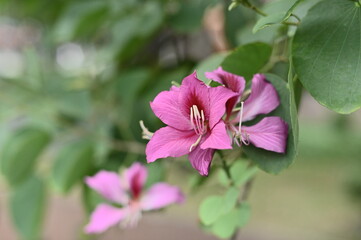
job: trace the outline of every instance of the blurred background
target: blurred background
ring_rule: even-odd
[[[168,89],[173,81],[179,82],[196,68],[200,74],[217,67],[224,52],[253,41],[260,41],[272,44],[282,36],[282,27],[276,25],[253,34],[252,29],[257,17],[251,10],[240,7],[228,12],[229,1],[211,0],[26,0],[0,0],[0,161],[1,165],[0,186],[0,240],[31,239],[57,240],[72,239],[92,239],[81,232],[87,220],[87,214],[99,199],[81,183],[84,176],[92,175],[100,169],[117,170],[136,161],[145,162],[144,152],[146,141],[142,140],[139,120],[143,120],[152,132],[163,125],[152,113],[148,103],[161,91]],[[238,239],[253,240],[361,240],[361,112],[345,116],[338,115],[320,106],[305,92],[300,107],[300,142],[299,157],[291,167],[277,176],[259,172],[249,199],[252,207],[252,218]],[[165,179],[170,183],[179,185],[189,196],[184,206],[174,206],[164,212],[147,214],[136,229],[126,230],[114,229],[94,239],[217,239],[198,227],[198,207],[204,196],[222,191],[217,181],[216,171],[195,191],[193,182],[199,182],[187,160],[167,159],[148,165],[151,176],[147,184]],[[254,2],[268,11],[287,9],[294,1],[280,0]],[[282,76],[287,75],[287,62],[280,61],[271,71]],[[311,0],[300,6],[298,14],[301,18],[317,0]]]

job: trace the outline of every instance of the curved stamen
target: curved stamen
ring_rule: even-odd
[[[199,111],[198,107],[196,105],[192,105],[192,106],[190,109],[190,118],[191,124],[196,134],[199,135],[199,136],[195,143],[193,143],[190,147],[189,151],[191,152],[201,141],[202,137],[206,132],[206,128],[204,112],[203,110]]]
[[[206,132],[205,119],[205,118],[203,110],[199,111],[198,107],[195,105],[193,105],[190,109],[190,120],[193,128],[197,135],[202,135]]]
[[[202,136],[201,134],[196,141],[196,142],[192,144],[189,150],[190,153],[193,149],[194,148],[200,143]]]

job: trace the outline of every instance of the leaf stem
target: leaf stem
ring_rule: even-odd
[[[263,16],[267,16],[267,14],[258,8],[247,0],[241,0],[241,2],[240,3],[246,7],[251,9],[257,13]]]
[[[217,152],[219,153],[221,160],[222,164],[222,168],[223,168],[226,174],[228,179],[230,180],[231,184],[232,185],[233,185],[233,181],[231,176],[230,169],[226,161],[225,161],[223,153],[220,151]]]

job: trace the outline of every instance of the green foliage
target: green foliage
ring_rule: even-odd
[[[72,142],[61,149],[55,161],[52,173],[54,183],[56,188],[63,192],[68,192],[77,182],[83,181],[83,177],[91,173],[94,166],[94,147],[93,143],[88,140],[81,140],[76,142]]]
[[[207,226],[210,231],[217,236],[221,238],[228,238],[233,235],[238,228],[244,226],[248,222],[250,215],[250,209],[248,204],[244,202],[238,204],[239,196],[239,189],[235,187],[230,187],[224,196],[210,196],[205,199],[200,206],[199,213],[200,219],[203,224]]]
[[[30,177],[24,182],[20,185],[15,188],[10,198],[10,205],[11,215],[13,219],[15,225],[24,240],[38,240],[44,215],[45,211],[46,203],[46,191],[45,184],[41,178],[35,177]]]
[[[224,201],[223,197],[219,196],[209,196],[204,200],[200,206],[199,211],[199,215],[201,222],[205,225],[209,225],[215,222],[221,214],[222,212],[223,201]]]
[[[224,170],[225,169],[220,169],[219,174],[219,180],[221,184],[227,187],[233,184],[238,187],[242,186],[244,184],[254,176],[257,172],[258,168],[255,166],[249,166],[249,162],[243,159],[239,160],[235,161],[232,165],[229,170],[231,177],[232,183]]]
[[[207,84],[211,84],[211,80],[206,78],[205,76],[205,72],[210,72],[218,68],[221,64],[226,56],[226,53],[219,53],[212,55],[198,64],[195,69],[196,69],[197,73],[197,77],[201,80]]]
[[[245,45],[239,47],[228,55],[224,60],[221,65],[225,71],[231,72],[238,75],[245,77],[246,80],[249,81],[255,73],[259,73],[264,65],[267,63],[271,55],[272,49],[268,44],[258,42],[260,43],[253,43]]]
[[[24,127],[16,130],[6,141],[2,149],[2,153],[0,161],[1,165],[1,170],[4,175],[8,181],[12,185],[16,185],[21,183],[31,176],[35,167],[39,156],[43,151],[48,144],[51,139],[49,133],[41,129],[33,127]]]
[[[332,110],[344,114],[353,112],[361,107],[361,86],[358,81],[361,77],[360,62],[361,50],[360,41],[361,27],[360,23],[361,19],[361,8],[357,6],[351,1],[325,0],[314,6],[303,20],[294,37],[292,52],[295,69],[303,85],[318,102]]]
[[[219,217],[214,223],[211,228],[212,233],[221,238],[224,239],[231,237],[235,232],[238,228],[244,227],[247,222],[249,221],[250,215],[250,208],[248,204],[246,203],[242,203],[241,206],[234,209]]]
[[[294,93],[290,94],[290,89],[286,82],[282,79],[275,75],[271,74],[266,74],[266,79],[271,82],[276,89],[279,95],[280,99],[280,104],[277,109],[269,115],[275,116],[279,116],[287,122],[288,126],[288,136],[286,153],[284,154],[277,153],[257,148],[251,145],[247,146],[243,146],[243,148],[248,157],[255,163],[263,170],[270,173],[276,174],[289,166],[293,163],[295,159],[297,154],[298,136],[298,132],[297,115],[295,115],[297,112],[293,94]]]

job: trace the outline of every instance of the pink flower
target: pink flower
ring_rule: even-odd
[[[130,226],[135,226],[141,217],[141,212],[163,208],[174,203],[180,203],[184,201],[184,197],[179,188],[165,183],[159,183],[155,184],[144,193],[143,188],[147,178],[147,169],[139,163],[134,163],[130,168],[124,171],[120,178],[117,173],[106,171],[101,171],[92,177],[87,177],[85,181],[88,186],[96,191],[106,199],[113,203],[124,206],[121,208],[106,204],[99,204],[91,215],[89,224],[85,227],[85,232],[89,234],[105,232],[110,227],[120,223],[125,227]]]
[[[150,103],[153,111],[158,118],[168,125],[160,129],[154,133],[146,147],[146,154],[148,163],[153,162],[159,158],[174,157],[179,157],[188,154],[192,166],[202,175],[208,175],[210,165],[215,149],[231,149],[231,139],[227,132],[225,124],[222,118],[225,114],[226,102],[237,94],[222,86],[211,88],[199,80],[194,73],[183,79],[181,87],[173,87],[168,91],[164,91],[158,94],[152,103]]]
[[[206,77],[222,84],[238,94],[238,96],[231,99],[227,102],[227,113],[226,122],[228,130],[232,132],[234,137],[235,142],[239,145],[238,138],[242,142],[247,145],[251,143],[256,147],[280,153],[285,153],[286,149],[288,133],[288,124],[279,117],[272,116],[263,118],[261,121],[251,126],[245,126],[241,123],[253,120],[257,115],[264,114],[268,114],[278,107],[279,103],[280,103],[276,89],[270,83],[266,81],[265,76],[261,74],[257,74],[253,76],[250,96],[248,98],[244,92],[245,82],[244,78],[227,72],[220,67],[212,72],[206,73]],[[238,102],[242,102],[239,111],[234,111],[234,108]],[[238,128],[234,125],[234,124],[238,124]]]

